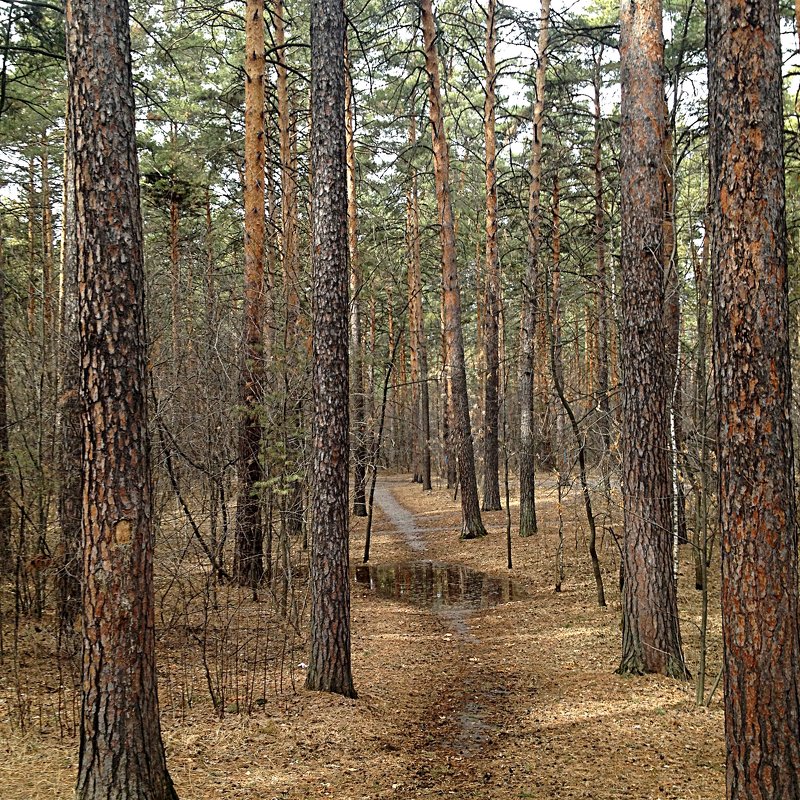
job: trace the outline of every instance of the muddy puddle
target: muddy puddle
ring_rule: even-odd
[[[405,601],[426,608],[437,610],[452,607],[475,610],[488,608],[505,603],[526,598],[525,592],[509,578],[496,577],[461,565],[422,561],[400,563],[359,565],[355,571],[356,585],[370,588],[380,597]]]

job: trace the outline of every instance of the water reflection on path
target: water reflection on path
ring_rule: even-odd
[[[380,597],[406,601],[422,607],[438,610],[448,607],[459,607],[473,610],[484,609],[526,597],[525,592],[508,577],[497,577],[457,564],[440,563],[429,561],[411,561],[402,563],[361,565],[356,568],[355,580],[357,584],[370,587]]]

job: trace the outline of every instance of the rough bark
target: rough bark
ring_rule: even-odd
[[[720,0],[708,7],[709,113],[711,184],[711,248],[715,378],[718,415],[719,512],[722,543],[722,611],[724,654],[725,727],[727,750],[727,797],[731,800],[787,800],[800,797],[800,691],[797,668],[799,662],[797,532],[791,422],[791,389],[783,145],[783,123],[779,5],[777,1]]]
[[[259,414],[261,405],[264,364],[263,329],[265,231],[265,123],[264,112],[265,90],[264,0],[248,0],[245,11],[245,161],[243,198],[244,202],[244,349],[239,391],[241,410],[238,437],[238,488],[235,533],[234,576],[239,583],[256,587],[263,576],[263,533],[260,504],[257,485],[261,479],[260,445],[262,432]]]
[[[83,673],[77,800],[171,800],[177,797],[167,771],[159,721],[155,656],[153,573],[153,510],[147,410],[147,366],[142,239],[128,8],[127,0],[111,0],[101,6],[87,0],[72,0],[67,9],[70,147],[75,155],[74,180],[79,300],[83,453]]]
[[[534,378],[538,277],[538,263],[541,234],[541,206],[542,140],[544,116],[550,12],[550,0],[542,0],[537,48],[536,93],[533,114],[533,138],[531,156],[528,217],[527,266],[522,288],[521,330],[519,374],[520,432],[519,470],[520,476],[520,536],[528,536],[536,533],[537,529],[535,502],[535,466],[536,446],[534,430]]]
[[[670,486],[668,455],[668,391],[664,363],[665,341],[663,327],[664,290],[663,257],[665,108],[664,103],[662,8],[661,0],[623,0],[621,7],[621,193],[623,313],[621,356],[625,384],[622,438],[622,480],[625,528],[623,550],[624,581],[622,595],[623,617],[622,657],[619,672],[636,674],[655,672],[682,678],[686,676],[677,611],[676,585],[672,576]]]
[[[485,357],[484,430],[484,491],[482,508],[486,511],[501,510],[499,479],[499,365],[500,271],[498,245],[497,191],[495,111],[496,100],[495,33],[496,0],[489,0],[487,11],[486,56],[486,85],[484,110],[486,205],[486,230],[485,253],[486,275],[486,304],[483,322]]]
[[[476,478],[461,320],[461,300],[456,255],[454,219],[450,192],[449,155],[441,106],[441,95],[435,24],[431,0],[419,0],[420,6],[426,66],[429,82],[429,108],[434,158],[434,171],[442,253],[444,328],[447,347],[447,374],[452,386],[450,435],[458,466],[458,477],[461,496],[462,523],[461,538],[472,539],[486,534],[481,518]]]
[[[311,644],[306,686],[310,689],[328,691],[355,698],[350,662],[350,617],[348,511],[348,424],[349,374],[348,355],[349,277],[347,231],[347,188],[345,110],[345,14],[342,0],[311,0],[312,109],[313,309],[313,382],[314,404],[313,429],[311,593]]]

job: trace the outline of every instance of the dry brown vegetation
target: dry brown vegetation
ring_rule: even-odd
[[[353,661],[358,700],[307,692],[303,688],[305,592],[295,588],[293,622],[282,620],[267,597],[257,602],[226,586],[210,592],[201,558],[189,547],[159,542],[159,674],[164,733],[170,770],[182,800],[331,797],[346,800],[447,797],[492,799],[523,798],[570,800],[712,800],[724,795],[722,709],[718,692],[709,709],[694,706],[694,687],[657,676],[624,679],[614,673],[619,657],[618,559],[613,541],[606,535],[601,552],[610,608],[597,609],[579,497],[571,492],[562,508],[566,525],[566,579],[561,594],[554,593],[557,512],[554,490],[542,489],[538,500],[540,534],[527,540],[514,537],[514,578],[527,598],[479,612],[432,611],[401,601],[380,599],[359,583],[353,586]],[[4,800],[53,800],[72,797],[78,742],[74,734],[76,665],[67,658],[57,659],[51,620],[20,620],[16,648],[10,586],[2,598],[3,661],[0,667],[0,794]],[[404,475],[382,479],[381,487],[415,515],[426,550],[415,555],[389,517],[377,509],[371,559],[375,563],[420,559],[461,563],[496,575],[505,575],[505,512],[484,515],[490,536],[477,541],[459,542],[460,511],[443,488],[426,495]],[[699,607],[689,549],[684,547],[679,595],[684,642],[691,669],[696,665]],[[718,605],[714,598],[709,671],[711,684],[720,664]],[[355,523],[351,555],[356,564],[363,544],[363,521]]]

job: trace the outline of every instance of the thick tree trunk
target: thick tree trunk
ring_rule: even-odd
[[[424,318],[419,219],[419,201],[416,171],[412,160],[410,167],[407,216],[409,305],[410,327],[411,373],[412,385],[416,387],[415,412],[419,425],[415,433],[418,460],[419,478],[424,490],[431,490],[430,408],[428,378],[428,365]],[[409,128],[409,150],[413,154],[416,144],[416,122],[412,112]]]
[[[711,180],[714,361],[718,415],[719,510],[722,541],[722,609],[724,652],[725,723],[727,750],[727,797],[731,800],[788,800],[800,797],[800,718],[797,532],[791,422],[791,390],[784,178],[780,21],[778,1],[721,0],[708,6],[709,116]]]
[[[486,241],[485,245],[486,283],[486,304],[484,320],[485,373],[484,418],[484,478],[483,511],[501,510],[499,480],[499,365],[500,271],[498,245],[496,146],[495,124],[496,84],[495,51],[495,0],[489,0],[487,11],[486,58],[487,73],[484,112],[486,200]]]
[[[87,0],[71,0],[67,10],[70,145],[75,157],[74,179],[79,297],[83,447],[83,672],[80,747],[76,796],[80,800],[172,800],[176,795],[166,768],[158,713],[153,582],[153,510],[147,410],[147,366],[142,239],[128,8],[126,0],[111,0],[101,6]]]
[[[264,366],[263,326],[265,230],[265,126],[264,111],[265,91],[264,0],[248,0],[245,11],[245,92],[244,255],[244,348],[240,390],[241,414],[238,437],[238,467],[239,471],[235,534],[234,577],[240,583],[255,588],[263,577],[263,533],[258,485],[262,475],[260,457],[261,431],[260,412]]]
[[[531,178],[529,193],[527,250],[527,267],[522,289],[521,331],[519,372],[520,434],[519,472],[520,486],[520,536],[528,536],[536,533],[537,529],[535,501],[535,466],[536,446],[534,430],[534,377],[538,279],[538,263],[541,234],[541,201],[542,146],[550,13],[550,0],[542,0],[537,48],[536,93],[533,115],[533,137],[530,168]]]
[[[80,374],[80,355],[78,305],[78,282],[76,254],[76,226],[74,158],[71,148],[71,140],[68,133],[65,137],[63,218],[62,229],[62,285],[59,364],[61,381],[59,401],[60,459],[60,476],[58,506],[60,537],[63,553],[58,580],[58,614],[61,633],[71,638],[81,606],[80,557],[82,492],[81,485],[81,403],[79,394]],[[68,131],[71,122],[67,119]]]
[[[461,497],[462,521],[461,537],[467,539],[479,537],[486,534],[481,518],[476,478],[461,320],[461,301],[456,256],[454,221],[449,182],[449,155],[441,106],[441,96],[435,25],[431,0],[420,0],[420,6],[426,65],[429,81],[429,107],[434,157],[434,173],[442,250],[444,325],[447,348],[447,373],[452,386],[450,434],[458,466],[458,474]]]
[[[349,388],[348,344],[348,300],[347,185],[345,113],[345,14],[342,0],[311,0],[312,93],[313,257],[313,390],[314,394],[312,496],[311,608],[311,646],[306,685],[309,689],[328,691],[355,698],[350,661],[350,615],[348,513],[348,410]]]
[[[655,672],[682,678],[687,676],[682,650],[675,583],[672,568],[670,486],[668,455],[668,390],[664,365],[665,344],[663,327],[664,301],[663,258],[665,108],[664,103],[662,11],[661,0],[623,0],[621,7],[621,195],[623,308],[622,364],[625,384],[623,421],[622,476],[625,528],[623,551],[623,636],[620,672],[637,674]]]
[[[354,445],[353,450],[354,482],[353,515],[367,517],[366,496],[367,435],[365,421],[363,348],[361,330],[361,293],[363,281],[358,254],[358,227],[356,181],[355,134],[352,82],[348,74],[346,80],[347,185],[348,195],[348,247],[350,262],[350,285],[352,296],[350,308],[350,339],[352,394],[351,404]]]

